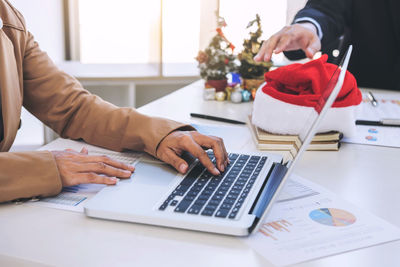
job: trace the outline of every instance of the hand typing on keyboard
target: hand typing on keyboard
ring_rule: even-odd
[[[239,212],[262,169],[266,162],[267,158],[265,157],[231,153],[229,156],[230,162],[221,175],[214,176],[210,173],[202,166],[198,164],[190,171],[175,189],[171,192],[158,209],[162,211],[170,209],[177,213],[185,213],[195,215],[210,216],[214,216],[218,218],[224,218],[235,219]],[[208,155],[211,161],[215,161],[214,153],[207,151]]]
[[[203,135],[195,131],[174,131],[162,140],[159,145],[156,152],[157,157],[170,164],[181,173],[186,173],[188,169],[188,164],[180,157],[185,150],[195,156],[210,173],[214,175],[218,175],[225,170],[229,161],[227,153],[222,139],[217,137]],[[210,159],[204,149],[205,148],[211,148],[215,155],[215,165]]]

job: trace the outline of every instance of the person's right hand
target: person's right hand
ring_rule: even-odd
[[[317,34],[317,30],[315,26],[311,23],[298,23],[300,24],[295,24],[285,27],[275,34],[271,36],[268,40],[264,41],[262,46],[258,53],[254,58],[254,60],[259,62],[263,60],[267,62],[271,60],[272,55],[273,51],[276,55],[277,54],[284,51],[288,51],[302,49],[305,53],[308,58],[313,58],[314,54],[321,49],[321,43],[319,38]]]
[[[87,183],[105,184],[110,185],[116,184],[118,180],[117,178],[130,178],[135,168],[132,166],[113,160],[106,156],[88,155],[88,150],[84,148],[79,152],[70,149],[62,151],[51,151],[56,161],[62,182],[62,186],[70,186]]]

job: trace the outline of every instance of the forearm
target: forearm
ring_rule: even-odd
[[[62,133],[62,137],[74,139],[82,139],[88,143],[117,151],[128,149],[140,151],[145,151],[156,157],[156,150],[158,145],[166,135],[177,129],[183,129],[194,130],[189,126],[175,121],[154,117],[150,117],[140,113],[132,108],[118,108],[106,102],[95,96],[90,95],[88,100],[83,101],[82,107],[75,107],[77,110],[67,126]]]
[[[8,201],[20,198],[45,197],[58,194],[61,190],[61,181],[55,160],[50,152],[44,151],[38,152],[4,152],[0,153],[0,202]]]

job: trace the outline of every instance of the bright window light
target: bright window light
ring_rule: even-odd
[[[203,25],[212,21],[216,21],[215,13],[201,14],[202,6],[206,4],[200,0],[148,0],[144,1],[132,0],[78,0],[80,44],[80,62],[85,63],[158,63],[162,62],[165,70],[174,66],[178,63],[184,63],[192,68],[197,74],[195,58],[199,49],[199,43],[205,43],[200,33]],[[261,16],[263,31],[263,39],[267,38],[285,25],[286,21],[286,1],[266,0],[219,0],[219,7],[220,15],[224,17],[228,25],[223,30],[226,36],[237,48],[234,52],[240,52],[244,38],[248,38],[248,31],[246,27],[249,21],[253,20],[257,13]],[[217,6],[217,0],[209,0],[208,6]],[[201,21],[201,17],[207,17],[208,21]],[[161,5],[163,9],[161,17]],[[211,27],[209,31],[215,31]]]
[[[163,63],[180,63],[195,62],[195,58],[199,49],[200,37],[200,0],[191,0],[187,1],[181,0],[163,0],[163,29],[162,27],[163,34]]]
[[[83,63],[155,63],[159,61],[159,56],[160,0],[133,1],[125,0],[79,0],[80,43],[80,61]]]
[[[281,29],[286,23],[287,1],[278,0],[248,0],[244,1],[240,0],[220,0],[220,15],[225,18],[227,25],[223,30],[225,35],[231,43],[232,42],[236,47],[235,52],[240,52],[243,48],[242,44],[244,39],[249,37],[249,32],[246,28],[248,22],[254,20],[257,13],[260,16],[263,33],[262,38],[264,40],[269,38],[273,34]]]

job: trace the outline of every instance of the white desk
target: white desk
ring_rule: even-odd
[[[272,266],[268,262],[249,248],[237,238],[203,233],[87,218],[83,214],[47,208],[22,205],[2,204],[0,208],[0,266],[18,265],[31,266],[53,265],[62,266],[197,266]],[[368,210],[395,225],[400,227],[400,214],[398,206],[400,202],[400,149],[343,144],[339,152],[307,152],[296,171],[300,175],[324,186],[347,200],[364,209]],[[185,121],[190,121],[189,112],[207,113],[242,120],[251,112],[251,103],[237,104],[211,101],[206,103],[202,99],[202,84],[198,82],[193,84],[145,106],[139,109],[144,113]],[[301,266],[398,266],[400,262],[400,241],[386,244],[301,264]]]

